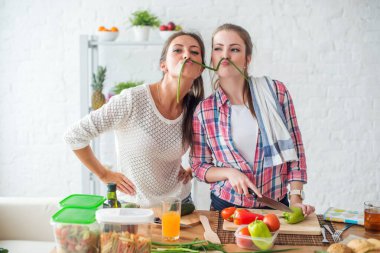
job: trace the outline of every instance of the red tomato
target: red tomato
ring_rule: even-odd
[[[263,221],[267,226],[271,232],[273,232],[277,231],[280,227],[280,222],[278,218],[275,214],[266,214],[264,217]]]
[[[225,220],[229,221],[233,221],[233,215],[236,209],[235,207],[230,207],[223,209],[221,213],[222,218]]]
[[[245,227],[239,231],[239,234],[242,235],[250,236],[250,234],[248,228],[249,227]]]

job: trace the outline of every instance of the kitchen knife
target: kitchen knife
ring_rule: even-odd
[[[258,197],[257,196],[257,201],[258,201],[264,204],[269,207],[274,208],[274,209],[292,213],[294,211],[287,206],[273,199],[269,198],[265,196],[262,196],[262,198]]]
[[[263,195],[262,194],[262,198],[259,198],[252,189],[248,188],[248,191],[250,194],[255,196],[257,201],[258,201],[265,204],[267,206],[273,208],[277,210],[279,210],[287,212],[293,212],[289,207],[273,199],[267,197]]]

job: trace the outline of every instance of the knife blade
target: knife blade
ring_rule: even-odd
[[[257,196],[257,201],[258,201],[265,204],[265,205],[275,209],[287,212],[294,212],[289,207],[275,200],[270,198],[263,195],[262,198],[258,197]]]

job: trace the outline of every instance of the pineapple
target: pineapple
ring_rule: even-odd
[[[93,72],[92,81],[92,85],[93,91],[91,99],[92,109],[96,110],[105,104],[106,100],[104,94],[102,93],[103,85],[105,79],[106,73],[106,67],[99,66],[96,75]]]

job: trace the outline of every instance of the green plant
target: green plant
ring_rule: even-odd
[[[129,81],[127,82],[121,82],[114,86],[116,87],[113,88],[113,92],[116,94],[120,94],[122,90],[138,86],[139,85],[143,84],[143,81]]]
[[[137,11],[133,13],[132,12],[132,17],[130,18],[129,19],[133,27],[134,26],[147,26],[158,27],[160,24],[160,20],[154,15],[148,11],[146,10],[140,10],[142,11]]]

